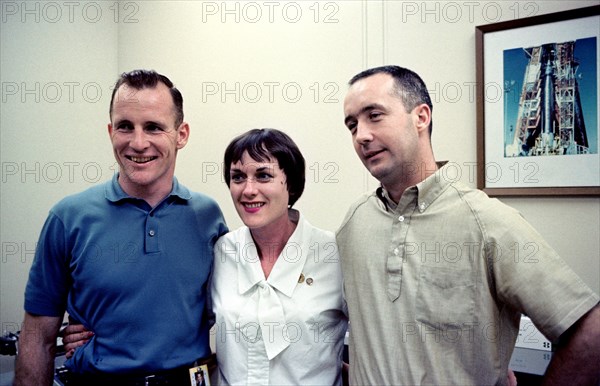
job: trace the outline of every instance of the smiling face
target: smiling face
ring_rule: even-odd
[[[157,198],[161,199],[171,191],[177,151],[186,145],[189,134],[189,127],[185,122],[176,127],[176,114],[173,100],[168,87],[159,82],[155,88],[134,89],[125,84],[121,85],[117,91],[112,107],[111,122],[108,127],[115,157],[119,165],[119,182],[124,191],[130,195],[152,201]]]
[[[420,114],[423,105],[415,107],[412,111],[407,112],[402,100],[395,94],[394,79],[389,74],[381,73],[359,80],[351,86],[344,102],[345,123],[352,135],[352,141],[359,158],[372,175],[376,178],[387,188],[399,185],[406,186],[420,181],[417,171],[421,166],[422,161],[419,153],[421,145],[419,137],[424,123]]]
[[[246,150],[239,161],[231,164],[230,179],[229,185],[231,196],[237,212],[244,224],[251,229],[263,229],[267,227],[274,227],[271,229],[279,229],[288,222],[288,205],[289,195],[286,176],[276,160],[272,158],[266,161],[258,161],[251,158]]]

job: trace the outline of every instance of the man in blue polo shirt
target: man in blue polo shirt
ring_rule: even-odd
[[[55,343],[65,312],[96,334],[65,363],[73,375],[71,383],[84,385],[105,384],[109,381],[122,385],[156,381],[161,384],[180,385],[190,381],[187,369],[200,359],[210,355],[207,304],[207,286],[211,269],[214,243],[227,229],[220,209],[214,200],[202,194],[191,192],[174,178],[177,151],[187,144],[190,128],[183,118],[183,97],[168,78],[153,71],[136,70],[122,75],[117,82],[112,95],[108,131],[120,172],[110,181],[64,199],[52,208],[42,230],[25,293],[25,317],[20,336],[15,385],[52,385]]]

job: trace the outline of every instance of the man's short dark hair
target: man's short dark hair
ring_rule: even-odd
[[[255,160],[261,162],[267,162],[271,158],[275,158],[287,177],[287,187],[289,195],[288,206],[291,208],[295,202],[299,199],[303,192],[305,184],[305,161],[298,147],[290,137],[281,131],[274,129],[264,128],[266,129],[253,129],[233,139],[226,149],[224,157],[224,175],[225,181],[228,187],[230,186],[231,169],[231,165],[241,160],[244,152],[247,151],[250,157]]]
[[[433,111],[433,106],[426,85],[419,75],[408,69],[399,66],[389,65],[368,69],[357,74],[349,81],[349,85],[352,85],[358,81],[376,74],[383,73],[392,76],[395,82],[395,90],[396,94],[402,101],[407,112],[411,111],[417,106],[424,103],[429,106],[430,110]],[[429,131],[431,136],[433,122],[431,120]]]
[[[139,90],[146,88],[155,88],[159,82],[168,87],[174,103],[176,116],[175,125],[177,127],[182,123],[184,118],[183,107],[183,98],[181,93],[174,85],[169,78],[152,70],[137,69],[129,72],[122,73],[116,83],[112,92],[109,114],[110,114],[112,120],[112,111],[115,95],[120,86],[124,84],[134,89]]]

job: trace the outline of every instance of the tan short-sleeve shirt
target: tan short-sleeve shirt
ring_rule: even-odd
[[[382,189],[361,198],[351,207],[337,234],[344,279],[344,288],[350,316],[350,383],[360,385],[459,384],[463,385],[504,384],[519,325],[520,313],[527,314],[547,337],[553,341],[599,301],[598,296],[591,291],[517,211],[479,191],[447,179],[442,168],[419,184],[406,190],[396,206]]]

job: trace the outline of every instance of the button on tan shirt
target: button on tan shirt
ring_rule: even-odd
[[[554,340],[598,302],[599,298],[575,274],[518,212],[479,191],[448,180],[442,168],[423,182],[406,190],[397,205],[390,200],[383,189],[363,197],[352,206],[337,234],[344,279],[344,287],[350,318],[350,383],[358,385],[379,385],[456,384],[465,385],[504,384],[519,325],[520,313],[526,313],[549,339]]]

